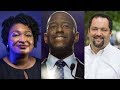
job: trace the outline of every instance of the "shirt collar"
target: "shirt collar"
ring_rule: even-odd
[[[104,49],[104,51],[110,50],[109,49],[110,45],[111,46],[110,42]]]
[[[105,51],[109,50],[110,44],[109,42],[108,45],[104,48],[100,50],[97,54],[101,54]],[[91,51],[89,52],[93,52],[91,53],[95,54],[91,48],[89,43],[88,49]]]
[[[47,59],[46,63],[49,69],[52,69],[54,66],[57,60],[59,60],[59,59],[49,53],[48,57],[48,61]],[[64,59],[63,58],[64,63],[65,61],[68,66],[70,69],[71,64],[74,63],[76,65],[77,62],[76,59],[74,52],[73,54]]]

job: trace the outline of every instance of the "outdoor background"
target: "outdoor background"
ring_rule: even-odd
[[[87,36],[88,20],[89,22],[90,17],[96,13],[103,13],[109,15],[113,22],[113,26],[112,33],[110,40],[110,43],[114,46],[120,49],[120,11],[85,11],[85,17],[84,15],[85,19],[85,41],[84,39],[85,46],[89,44],[89,40]]]

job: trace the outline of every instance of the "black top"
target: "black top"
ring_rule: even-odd
[[[41,68],[40,59],[36,58],[36,64],[35,62],[34,66],[31,67],[31,68],[23,70],[14,68],[9,65],[2,59],[0,59],[0,79],[25,79],[24,72],[25,71],[27,73],[28,77],[28,79],[40,79],[41,75]]]

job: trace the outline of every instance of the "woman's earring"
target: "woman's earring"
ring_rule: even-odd
[[[8,49],[8,44],[7,47]]]

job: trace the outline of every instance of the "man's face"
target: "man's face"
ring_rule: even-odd
[[[48,21],[47,29],[48,29],[44,36],[45,43],[47,43],[50,47],[51,48],[57,49],[61,49],[65,48],[64,49],[68,47],[71,47],[71,49],[76,39],[78,39],[79,36],[77,32],[77,35],[75,32],[75,28],[74,23],[70,16],[65,13],[61,12],[62,13],[58,12],[60,13],[56,13],[51,17],[49,23]]]
[[[107,18],[97,17],[98,18],[93,18],[92,23],[91,21],[91,25],[88,31],[88,35],[90,40],[91,45],[97,48],[103,48],[108,44],[110,40],[111,32],[109,26],[109,20],[108,22]]]

